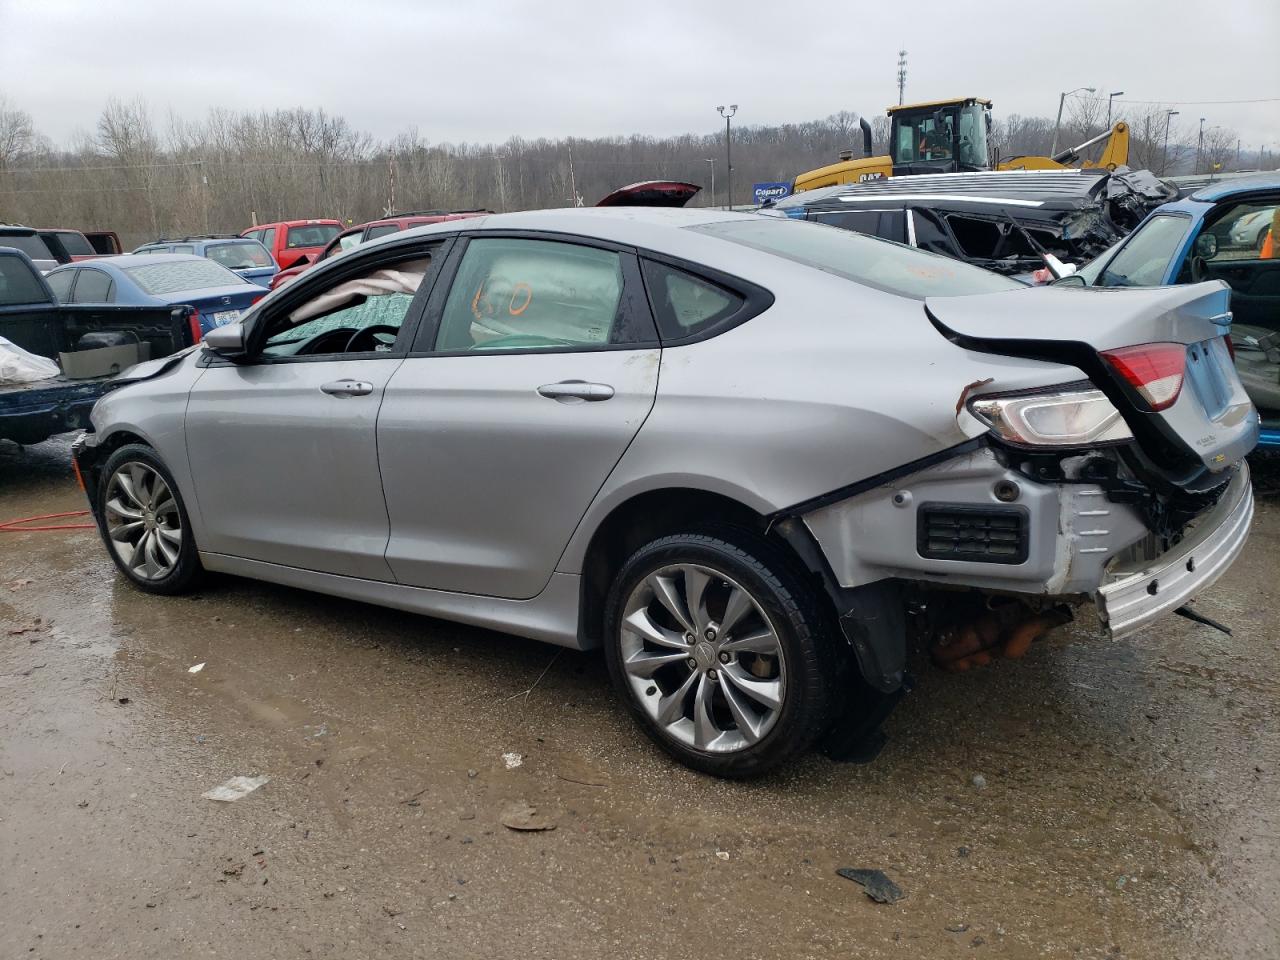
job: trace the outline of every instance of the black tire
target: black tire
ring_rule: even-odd
[[[613,583],[605,610],[605,654],[612,682],[637,722],[651,739],[680,762],[699,771],[726,778],[747,778],[761,775],[804,753],[831,723],[840,677],[838,647],[828,630],[815,593],[777,548],[750,531],[733,529],[712,534],[691,532],[662,537],[641,547],[625,563]],[[757,741],[728,753],[703,750],[677,739],[644,709],[624,667],[622,619],[628,599],[649,575],[674,564],[690,564],[715,570],[747,590],[769,621],[778,639],[786,680],[781,705],[771,728]]]
[[[108,553],[120,571],[132,585],[145,592],[162,595],[174,595],[190,591],[204,574],[192,532],[189,517],[180,491],[170,471],[152,448],[141,444],[128,444],[117,449],[108,458],[103,468],[97,490],[96,516],[100,532]],[[116,550],[108,530],[107,503],[112,477],[123,467],[131,463],[140,463],[154,471],[166,484],[175,502],[183,536],[177,552],[177,561],[166,575],[153,579],[143,578],[129,568]]]

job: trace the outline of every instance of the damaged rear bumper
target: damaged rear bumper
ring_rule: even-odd
[[[1243,464],[1223,496],[1214,508],[1196,520],[1188,534],[1173,548],[1151,559],[1122,562],[1112,567],[1096,595],[1097,611],[1111,637],[1122,637],[1137,631],[1179,607],[1212,584],[1229,568],[1241,551],[1247,539],[1254,510],[1254,504],[1247,465]]]

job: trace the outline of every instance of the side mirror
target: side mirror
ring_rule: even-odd
[[[1087,287],[1088,285],[1084,277],[1074,274],[1059,277],[1051,281],[1049,285],[1056,286]]]
[[[241,323],[236,322],[215,328],[204,335],[202,342],[204,348],[226,359],[243,359],[246,355],[245,331]]]
[[[1207,259],[1213,259],[1219,251],[1217,236],[1211,233],[1201,233],[1197,238],[1195,242],[1195,255]]]

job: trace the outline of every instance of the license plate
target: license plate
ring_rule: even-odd
[[[221,311],[213,313],[212,317],[215,326],[220,327],[238,321],[241,315],[241,310],[229,310],[227,311]]]

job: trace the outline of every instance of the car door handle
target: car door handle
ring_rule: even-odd
[[[597,402],[610,399],[614,394],[614,389],[607,384],[593,383],[577,380],[569,380],[540,386],[536,389],[539,395],[561,403],[572,404],[587,402]]]
[[[319,388],[324,393],[337,397],[350,397],[365,396],[371,394],[374,388],[372,383],[348,379],[343,379],[324,384]]]

